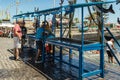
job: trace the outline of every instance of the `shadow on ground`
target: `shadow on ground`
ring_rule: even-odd
[[[21,53],[21,56],[20,54],[22,61],[23,61],[28,65],[30,66],[39,72],[43,75],[49,80],[78,80],[78,75],[79,77],[78,73],[79,69],[77,69],[66,64],[60,62],[56,60],[54,60],[48,57],[46,57],[46,61],[45,63],[41,63],[37,64],[34,62],[35,55],[35,51],[33,49],[29,48],[24,48],[23,53]],[[84,65],[86,66],[84,66],[85,68],[84,72],[91,71],[96,69],[100,66],[95,65],[97,64],[92,63],[89,61],[86,62],[86,60]],[[89,77],[84,80],[95,80],[101,77],[98,75],[90,77]],[[78,66],[78,59],[77,61],[74,57],[73,64],[74,65]],[[12,53],[13,53],[13,50],[11,49],[7,50]],[[14,60],[14,57],[9,57],[10,60]],[[64,59],[68,59],[68,55],[67,57],[65,54]],[[107,71],[106,72],[107,74]]]

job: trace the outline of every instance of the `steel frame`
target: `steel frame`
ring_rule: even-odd
[[[45,47],[45,43],[53,44],[52,45],[56,46],[60,46],[60,52],[59,59],[54,56],[54,59],[56,59],[60,61],[61,63],[65,63],[69,65],[79,69],[79,74],[78,72],[79,76],[78,79],[81,80],[83,80],[83,78],[96,75],[99,74],[100,74],[101,77],[104,78],[104,31],[103,26],[104,28],[103,23],[103,18],[101,15],[102,21],[102,32],[101,30],[102,36],[101,34],[102,38],[101,40],[102,40],[101,44],[100,42],[94,42],[89,44],[85,44],[86,41],[84,39],[84,33],[83,29],[84,25],[83,23],[84,17],[83,19],[84,15],[84,7],[93,6],[98,5],[112,3],[117,1],[111,1],[107,2],[99,2],[89,3],[75,4],[71,6],[75,9],[76,8],[81,8],[81,14],[82,26],[81,24],[82,28],[82,32],[81,41],[80,43],[82,44],[79,44],[72,42],[72,45],[69,41],[70,41],[68,38],[68,43],[66,40],[65,42],[63,37],[62,39],[62,32],[63,34],[62,27],[62,16],[60,20],[61,20],[60,35],[60,37],[55,39],[46,40],[45,38],[43,42],[44,42],[43,46],[44,45]],[[84,59],[83,54],[84,56],[84,51],[88,51],[90,50],[100,50],[100,68],[97,70],[92,71],[85,73],[84,70]],[[62,12],[65,11],[65,8],[70,6],[68,5],[64,6],[62,6],[54,8],[43,10],[36,12],[22,13],[24,14],[14,15],[13,18],[15,18],[17,20],[19,18],[24,17],[22,18],[27,17],[31,17],[29,16],[33,17],[37,15],[38,16],[44,15],[44,20],[46,20],[46,16],[50,14],[58,14],[58,13],[62,15]],[[71,62],[67,62],[63,60],[62,49],[64,47],[71,49],[75,49],[75,50],[79,51],[79,66],[74,66],[76,65],[71,64]],[[42,58],[43,62],[45,62],[45,50],[43,47]],[[55,47],[54,50],[55,52]]]

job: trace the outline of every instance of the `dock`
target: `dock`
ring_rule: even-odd
[[[47,78],[40,73],[38,72],[34,69],[26,64],[25,62],[21,61],[17,61],[13,60],[13,54],[12,54],[7,50],[12,49],[13,49],[13,39],[7,38],[1,38],[0,36],[0,80],[48,80]]]
[[[55,64],[49,64],[49,62],[45,63],[45,66],[44,66],[41,64],[37,64],[37,65],[32,61],[27,61],[21,60],[23,61],[17,61],[13,60],[13,54],[8,50],[13,49],[13,39],[7,38],[2,38],[0,37],[0,68],[0,80],[77,80],[77,77],[74,76],[78,71],[72,68],[68,68],[70,67],[64,64],[63,65],[61,69],[59,63],[56,62]],[[120,78],[120,66],[117,64],[115,64],[107,63],[107,57],[105,53],[105,69],[104,74],[105,72],[105,78],[103,79],[98,75],[89,77],[84,79],[85,80],[119,80]],[[96,68],[99,63],[99,54],[97,54],[93,52],[89,52],[84,56],[88,62],[84,63],[90,66],[85,66],[85,68],[90,69]],[[75,54],[74,57],[78,55],[76,54]],[[26,57],[28,57],[27,55]],[[94,67],[93,65],[94,63]]]

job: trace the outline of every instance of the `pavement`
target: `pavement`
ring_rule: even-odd
[[[0,80],[74,80],[79,79],[74,76],[78,75],[78,69],[76,69],[72,68],[67,65],[64,64],[63,63],[62,68],[60,68],[61,64],[60,66],[58,62],[57,61],[54,65],[53,62],[51,65],[48,61],[44,66],[41,64],[34,64],[34,62],[32,61],[25,61],[25,63],[23,59],[23,61],[17,61],[13,60],[13,54],[9,51],[7,50],[13,49],[13,39],[7,38],[2,38],[0,37],[0,69]],[[107,62],[107,57],[105,53],[105,78],[103,79],[101,79],[99,75],[86,78],[83,80],[120,80],[120,66],[117,64],[112,64]],[[90,52],[86,52],[84,56],[85,60],[85,64],[84,64],[85,69],[91,70],[94,69],[98,69],[99,67],[99,54],[96,54],[95,51],[88,51]],[[72,56],[74,57],[72,62],[75,64],[79,63],[78,62],[78,59],[75,59],[79,56],[78,55],[76,51],[75,54]],[[67,55],[63,57],[66,61],[68,57],[68,56]],[[29,53],[30,55],[30,52]]]
[[[37,71],[31,67],[27,65],[27,64],[22,61],[17,61],[13,60],[13,54],[12,54],[7,50],[9,49],[13,49],[13,39],[7,38],[1,38],[0,36],[0,80],[48,80],[47,78]]]

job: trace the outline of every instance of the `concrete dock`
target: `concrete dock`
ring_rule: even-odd
[[[13,54],[9,51],[7,50],[12,49],[13,49],[13,39],[7,38],[1,38],[0,36],[0,56],[1,54],[0,59],[0,80],[50,80],[48,79],[55,80],[76,80],[77,78],[71,75],[76,75],[73,73],[79,72],[76,70],[75,69],[76,72],[74,72],[74,69],[69,68],[71,69],[70,70],[72,70],[73,71],[70,71],[69,70],[70,69],[65,65],[64,65],[62,69],[60,69],[59,64],[60,63],[56,63],[53,65],[46,63],[46,64],[43,68],[41,64],[35,65],[37,64],[32,64],[33,63],[28,61],[27,63],[31,64],[30,65],[26,64],[26,62],[22,61],[17,61],[13,60]],[[107,58],[105,53],[105,78],[103,79],[101,79],[99,75],[90,77],[88,78],[83,79],[85,80],[120,80],[120,66],[117,64],[115,64],[107,63]],[[88,61],[84,64],[86,65],[85,67],[86,69],[90,69],[95,68],[96,65],[99,64],[99,54],[97,54],[93,52],[90,52],[88,53],[83,56],[87,59],[84,60]],[[72,73],[67,75],[67,72],[69,73],[70,72]],[[76,56],[77,56],[77,54],[73,55]],[[33,68],[33,67],[37,67],[35,68],[37,69]],[[68,70],[69,71],[67,71],[64,70]],[[30,66],[34,66],[32,67]],[[95,65],[92,65],[93,64]]]
[[[13,47],[13,39],[7,38],[1,38],[0,36],[0,80],[46,80],[48,79],[34,69],[29,66],[22,61],[17,61],[13,60],[13,54],[11,54],[8,50],[8,49],[12,49]]]

